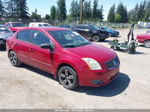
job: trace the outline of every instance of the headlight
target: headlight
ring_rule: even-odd
[[[102,70],[102,68],[99,63],[95,60],[91,58],[82,58],[87,64],[91,70]]]

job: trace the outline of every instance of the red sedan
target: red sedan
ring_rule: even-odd
[[[137,36],[137,39],[139,43],[144,43],[144,45],[146,48],[150,48],[150,33],[146,33],[148,34],[142,34]]]
[[[12,32],[16,32],[17,31],[25,28],[25,25],[21,22],[7,22],[9,23],[5,23],[5,27],[6,25],[9,29],[10,27],[10,29]]]
[[[68,29],[60,28],[27,28],[22,30],[15,33],[12,37],[7,40],[7,44],[8,56],[12,65],[14,66],[18,66],[23,63],[24,63],[42,70],[52,74],[54,75],[54,78],[59,80],[60,84],[62,84],[65,88],[70,89],[74,89],[78,87],[79,85],[82,86],[90,86],[97,87],[105,85],[109,83],[113,80],[115,79],[119,72],[120,64],[119,58],[118,58],[117,54],[108,48],[90,42],[77,33]]]

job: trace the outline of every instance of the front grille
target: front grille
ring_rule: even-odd
[[[107,62],[106,61],[106,65],[108,69],[113,69],[118,67],[120,63],[119,58],[117,57],[112,60]]]

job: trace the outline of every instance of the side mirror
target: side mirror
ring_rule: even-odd
[[[40,47],[44,49],[51,49],[49,50],[54,51],[54,49],[52,45],[48,44],[41,44]]]

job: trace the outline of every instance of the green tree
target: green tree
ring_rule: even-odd
[[[29,18],[29,12],[28,14],[29,8],[27,6],[26,0],[17,0],[17,8],[18,12],[17,10],[18,14],[17,12],[19,18]]]
[[[70,17],[76,20],[79,19],[80,13],[80,2],[79,4],[78,0],[74,0],[71,2],[70,13]]]
[[[107,21],[110,22],[115,22],[115,3],[110,9],[108,14]]]
[[[93,19],[96,19],[98,16],[97,11],[98,13],[98,0],[94,0],[93,5],[93,9],[92,13]]]
[[[121,19],[121,15],[117,13],[115,15],[115,22],[118,23],[122,22]]]
[[[16,18],[17,16],[18,9],[17,8],[17,0],[6,0],[4,4],[5,4],[5,12],[6,10],[5,16],[9,18]]]
[[[129,10],[128,16],[129,22],[137,22],[139,20],[138,15],[139,10],[139,6],[140,5],[136,4],[135,8],[130,11]]]
[[[85,1],[84,4],[84,18],[88,20],[91,18],[92,11],[91,6],[91,1]]]
[[[57,1],[58,9],[58,16],[59,18],[57,19],[61,20],[65,20],[67,16],[66,5],[66,0],[59,0]]]
[[[41,15],[38,15],[37,10],[36,8],[34,12],[32,12],[31,16],[31,20],[32,19],[36,21],[41,20]]]
[[[44,18],[47,20],[50,20],[50,15],[46,14]]]
[[[146,21],[150,21],[150,1],[147,2],[146,10],[143,20]]]
[[[116,12],[118,14],[121,16],[121,22],[124,23],[128,22],[128,16],[126,7],[120,2],[120,4],[119,4],[117,9]]]
[[[102,6],[98,9],[97,14],[98,17],[97,18],[101,20],[99,21],[103,21],[104,17],[103,12],[103,5],[100,5]]]
[[[51,19],[54,20],[56,19],[56,8],[57,7],[53,6],[51,8],[51,12],[50,16],[51,14]]]
[[[3,17],[4,15],[4,7],[2,1],[0,0],[0,17]]]

